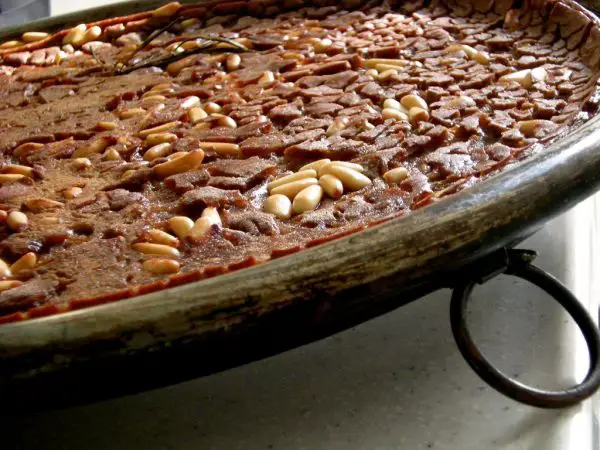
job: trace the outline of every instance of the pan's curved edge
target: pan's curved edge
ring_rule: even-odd
[[[309,341],[403,304],[427,292],[445,286],[445,277],[461,266],[526,234],[596,190],[600,182],[600,154],[596,131],[600,124],[600,118],[595,118],[539,155],[470,189],[414,213],[407,218],[397,219],[339,240],[270,262],[264,265],[116,303],[0,327],[0,391],[15,398],[44,384],[74,368],[92,375],[101,365],[103,376],[127,363],[132,376],[158,364],[155,355],[170,355],[174,365],[218,342],[223,343],[208,350],[205,361],[193,361],[186,373],[178,373],[169,363],[161,375],[145,382],[137,380],[136,388],[140,389],[217,370]],[[261,328],[254,339],[245,340],[246,351],[226,343],[222,338],[232,330],[245,330]],[[272,341],[277,331],[294,330],[311,323],[316,328],[285,345]],[[111,393],[134,389],[119,372],[120,387],[109,386]],[[58,24],[82,17],[76,13],[51,23]],[[93,380],[88,379],[81,389],[93,390]],[[349,294],[360,294],[360,301],[351,303]],[[277,317],[277,325],[265,326],[272,317]],[[392,293],[403,293],[402,298],[391,298]],[[263,351],[254,351],[258,343],[264,345]],[[348,320],[333,320],[342,313]],[[157,2],[132,2],[146,6]]]

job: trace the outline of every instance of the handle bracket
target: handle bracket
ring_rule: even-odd
[[[475,372],[488,384],[501,393],[521,403],[543,408],[559,408],[568,407],[578,403],[593,395],[600,386],[600,336],[598,328],[588,312],[571,292],[556,278],[532,264],[538,253],[530,250],[502,249],[476,262],[467,272],[467,276],[454,286],[450,307],[451,328],[457,345],[463,357]],[[502,273],[522,278],[541,288],[559,303],[569,314],[580,329],[588,346],[590,365],[587,375],[580,384],[563,390],[553,391],[543,390],[528,386],[510,377],[496,368],[485,357],[473,341],[467,326],[467,311],[472,292],[476,284],[482,284]]]

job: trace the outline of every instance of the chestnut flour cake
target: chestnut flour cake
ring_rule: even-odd
[[[0,322],[23,320],[130,297],[259,264],[404,215],[464,189],[533,154],[595,114],[598,104],[597,83],[600,53],[600,32],[595,18],[573,3],[562,1],[457,0],[423,1],[250,0],[189,4],[170,3],[152,11],[54,30],[32,31],[5,39],[0,46],[0,317]]]

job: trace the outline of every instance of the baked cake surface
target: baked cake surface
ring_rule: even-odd
[[[262,263],[408,213],[466,188],[539,151],[596,113],[600,34],[596,21],[576,5],[555,1],[536,1],[517,6],[508,1],[408,2],[301,0],[248,0],[181,5],[175,1],[153,11],[81,25],[53,33],[29,32],[0,44],[0,322],[21,320],[121,299]]]

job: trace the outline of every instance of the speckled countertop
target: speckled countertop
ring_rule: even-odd
[[[2,449],[177,449],[390,450],[394,449],[493,450],[595,450],[600,448],[599,407],[598,398],[564,411],[544,411],[520,405],[489,389],[462,360],[452,338],[448,319],[449,291],[440,291],[391,313],[317,343],[222,373],[155,391],[91,405],[25,417],[2,419]],[[581,378],[587,367],[587,350],[571,322],[555,303],[536,289],[515,278],[501,277],[476,290],[472,310],[472,331],[486,354],[504,370],[518,377],[521,381],[548,388],[563,386]],[[541,252],[537,264],[563,280],[597,317],[600,281],[592,276],[600,272],[598,235],[600,200],[597,195],[552,222],[521,246]],[[75,6],[64,0],[50,1],[54,13],[103,4],[108,1],[88,1]]]

